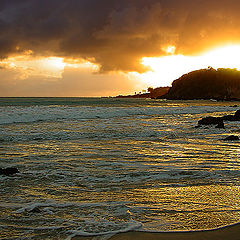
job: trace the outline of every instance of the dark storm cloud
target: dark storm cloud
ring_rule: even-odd
[[[201,51],[205,48],[231,41],[240,41],[239,17],[240,3],[234,0],[197,0],[193,1],[185,0],[80,0],[0,0],[0,57],[2,58],[28,50],[33,50],[35,54],[60,56],[93,59],[102,66],[101,71],[119,70],[128,71],[144,71],[139,61],[143,56],[156,56],[163,55],[162,47],[169,44],[174,44],[181,53],[189,54]]]

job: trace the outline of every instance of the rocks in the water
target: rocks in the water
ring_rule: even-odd
[[[240,121],[240,110],[237,110],[234,115],[226,115],[222,117],[223,120],[230,121]]]
[[[240,120],[240,110],[237,110],[234,116],[236,116],[234,117]]]
[[[234,115],[226,115],[222,117],[213,117],[211,116],[203,118],[202,119],[198,121],[198,126],[196,128],[202,125],[216,125],[216,128],[224,128],[224,121],[240,121],[240,110],[237,110]]]
[[[0,168],[0,175],[10,176],[13,175],[20,172],[19,171],[18,169],[13,167],[8,167],[10,168],[4,168],[6,169]]]
[[[34,213],[41,213],[41,211],[39,207],[34,207],[34,208],[29,211],[29,212]]]
[[[229,136],[222,140],[229,141],[235,141],[240,140],[238,136],[232,135],[230,136]]]
[[[37,141],[43,140],[43,138],[39,137],[37,137],[32,140]]]
[[[234,115],[226,115],[222,117],[223,120],[228,121],[236,121],[236,119]]]
[[[206,117],[198,121],[198,125],[216,125],[221,124],[223,123],[223,119],[220,117]]]
[[[217,124],[216,128],[224,129],[225,128],[223,120],[221,123],[221,121]]]

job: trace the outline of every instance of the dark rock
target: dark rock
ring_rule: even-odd
[[[198,121],[198,125],[214,125],[223,124],[223,118],[219,117],[206,117]]]
[[[222,117],[206,117],[198,121],[198,125],[217,125],[216,128],[224,128],[224,122],[222,121],[240,121],[240,110],[239,110],[233,115],[226,115]]]
[[[28,212],[35,213],[41,213],[41,211],[39,207],[36,207],[31,210]]]
[[[219,122],[217,126],[216,127],[216,128],[220,128],[224,129],[225,128],[223,120],[222,122]]]
[[[240,110],[236,111],[237,112],[233,115],[226,115],[222,117],[223,120],[228,121],[240,121]]]
[[[229,136],[222,140],[230,141],[233,141],[240,140],[238,136],[230,135],[232,136]]]
[[[19,173],[19,170],[16,168],[11,167],[9,168],[4,168],[6,169],[0,168],[0,175],[3,175],[10,176],[14,174]]]
[[[234,116],[236,116],[234,117],[240,120],[240,110],[237,110]]]
[[[44,139],[40,137],[37,137],[32,140],[39,141],[43,140]]]
[[[226,115],[222,117],[223,120],[228,121],[236,121],[236,119],[234,115]]]

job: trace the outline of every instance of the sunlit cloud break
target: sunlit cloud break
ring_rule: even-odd
[[[173,80],[177,79],[182,75],[188,72],[199,69],[211,67],[216,68],[233,68],[240,69],[240,45],[228,45],[230,46],[225,46],[214,49],[200,55],[195,56],[173,55],[162,57],[144,57],[142,60],[142,64],[149,67],[153,70],[142,74],[135,73],[136,77],[139,77],[141,80],[154,87],[160,86],[170,86]]]
[[[156,87],[170,85],[173,80],[190,71],[211,66],[215,68],[222,67],[238,68],[240,36],[239,20],[240,2],[233,0],[217,0],[207,1],[197,0],[193,1],[187,0],[147,0],[102,0],[73,0],[69,1],[61,0],[26,0],[22,1],[14,0],[9,1],[1,0],[0,5],[0,69],[0,97],[7,94],[21,96],[46,95],[44,88],[48,89],[53,88],[52,82],[56,83],[54,95],[64,95],[64,90],[69,89],[65,94],[69,96],[96,96],[120,92],[128,94],[150,86]],[[103,92],[103,86],[109,89]],[[65,78],[71,76],[71,81]],[[109,78],[113,79],[109,85]],[[98,86],[100,90],[96,90]]]

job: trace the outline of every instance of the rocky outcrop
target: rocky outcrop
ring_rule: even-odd
[[[233,115],[226,115],[222,117],[223,120],[228,121],[240,121],[240,110],[236,111],[237,112]]]
[[[240,110],[237,110],[234,115],[226,115],[222,117],[213,117],[211,116],[203,118],[202,119],[198,121],[198,125],[197,127],[204,125],[216,125],[216,128],[224,128],[224,121],[240,121]]]
[[[172,86],[169,91],[164,97],[168,99],[184,100],[195,99],[205,99],[228,100],[240,100],[240,71],[233,69],[227,69],[221,68],[216,70],[212,68],[204,69],[194,71],[184,75],[172,83]]]
[[[153,99],[160,99],[164,98],[164,97],[168,92],[170,88],[171,87],[160,87],[156,88],[152,90],[150,90],[150,97]]]
[[[19,171],[18,169],[13,167],[8,167],[10,168],[4,168],[6,169],[0,168],[0,175],[10,176],[13,175],[20,172]]]
[[[40,208],[39,207],[35,207],[28,212],[33,213],[41,213],[42,212]]]
[[[216,128],[223,129],[225,128],[224,122],[223,121],[219,122],[216,126]]]
[[[216,125],[222,123],[223,123],[223,119],[220,117],[213,117],[209,116],[211,117],[206,117],[198,121],[198,125]]]
[[[229,136],[222,140],[229,141],[236,141],[240,140],[238,136],[232,135],[230,136]]]
[[[223,119],[222,117],[206,117],[198,121],[198,127],[202,125],[216,125],[216,128],[225,128],[224,124]]]

